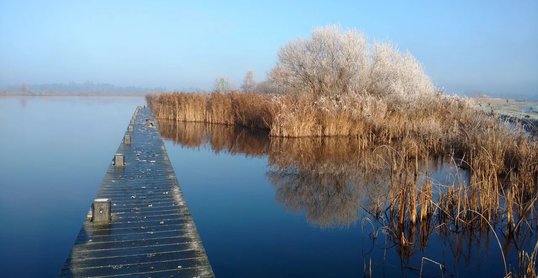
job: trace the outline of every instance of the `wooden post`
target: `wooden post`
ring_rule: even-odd
[[[114,158],[114,166],[119,167],[123,167],[125,164],[124,155],[122,154],[116,154]]]
[[[129,134],[125,134],[124,137],[124,141],[123,139],[124,144],[129,145],[131,144],[131,136]]]
[[[133,132],[134,128],[134,127],[131,123],[128,127],[128,132]]]
[[[92,204],[92,217],[91,221],[94,223],[110,223],[112,219],[111,218],[111,203],[110,199],[104,198],[98,198],[100,199],[95,199]]]

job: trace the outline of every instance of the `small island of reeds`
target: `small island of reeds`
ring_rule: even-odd
[[[478,109],[471,100],[439,91],[424,72],[419,62],[409,53],[402,53],[390,43],[369,44],[363,35],[356,30],[344,31],[338,27],[330,26],[314,30],[310,38],[295,40],[282,47],[278,55],[278,61],[266,80],[257,86],[245,86],[243,91],[218,90],[212,93],[191,93],[185,92],[148,95],[147,100],[156,119],[165,121],[206,123],[241,126],[266,130],[271,138],[322,137],[352,137],[361,151],[385,150],[384,161],[390,165],[391,195],[392,201],[386,211],[379,207],[378,213],[387,211],[394,226],[409,227],[431,223],[433,217],[449,230],[456,232],[466,229],[490,229],[492,225],[500,225],[506,236],[516,236],[521,229],[536,230],[536,207],[538,180],[538,141],[520,123],[504,121],[500,116]],[[419,161],[441,157],[448,158],[460,167],[470,172],[468,185],[456,184],[437,194],[432,194],[432,186],[429,182],[420,183],[416,180]],[[534,273],[535,253],[523,267],[529,276]],[[409,242],[408,234],[403,227],[396,236],[402,244]]]

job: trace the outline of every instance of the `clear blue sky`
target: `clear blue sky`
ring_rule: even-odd
[[[370,39],[387,40],[412,53],[420,60],[436,85],[455,92],[482,91],[505,96],[518,95],[538,96],[538,1],[393,1],[263,1],[141,1],[14,1],[0,0],[0,86],[26,84],[79,82],[92,81],[124,86],[128,85],[174,89],[192,88],[211,89],[217,76],[226,76],[238,87],[247,69],[253,69],[258,81],[263,79],[276,62],[278,49],[288,41],[300,37],[307,37],[314,27],[338,23],[344,28],[355,28],[364,32]]]

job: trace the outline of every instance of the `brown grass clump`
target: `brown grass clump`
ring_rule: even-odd
[[[272,122],[275,108],[271,98],[267,96],[256,94],[247,94],[236,93],[224,94],[220,93],[206,94],[184,93],[175,93],[171,94],[163,94],[155,96],[149,95],[147,99],[156,118],[161,119],[172,120],[180,122],[194,122],[233,125],[264,129],[269,129]]]
[[[343,97],[339,99],[319,98],[315,99],[306,95],[301,96],[263,95],[252,93],[209,94],[175,93],[148,96],[148,102],[158,120],[170,120],[178,122],[199,122],[239,126],[268,130],[270,137],[320,137],[335,136],[355,139],[362,150],[375,148],[379,146],[393,146],[401,159],[392,166],[402,170],[410,164],[432,157],[451,155],[464,168],[471,171],[471,187],[449,198],[469,198],[465,205],[483,214],[489,222],[498,214],[502,202],[500,196],[506,199],[506,211],[500,212],[507,215],[514,229],[517,225],[516,220],[530,211],[535,203],[538,184],[538,143],[526,134],[524,130],[516,125],[502,122],[499,118],[475,109],[464,99],[439,95],[422,99],[423,103],[402,109],[401,104],[368,96]],[[410,205],[415,206],[418,201],[415,192],[407,190],[404,195]],[[415,223],[419,213],[411,211],[410,215]],[[403,188],[409,188],[406,183],[398,181]],[[324,159],[318,157],[311,160]]]
[[[216,152],[223,151],[253,155],[268,155],[270,164],[279,171],[268,173],[269,178],[277,188],[277,199],[293,210],[307,208],[307,218],[323,226],[352,223],[357,217],[358,205],[356,201],[363,194],[361,190],[348,188],[350,184],[364,184],[365,179],[389,186],[369,190],[376,192],[365,207],[377,220],[385,222],[402,255],[411,256],[415,236],[423,249],[434,226],[445,232],[471,233],[490,230],[491,223],[502,226],[507,236],[516,236],[533,225],[528,219],[536,214],[538,194],[538,142],[530,136],[517,124],[503,122],[499,117],[476,110],[467,100],[440,95],[423,99],[422,103],[405,107],[388,99],[379,99],[369,96],[343,97],[339,99],[316,98],[305,96],[262,95],[253,93],[207,94],[176,93],[148,96],[148,102],[161,127],[161,131],[166,137],[166,125],[175,125],[176,134],[169,134],[187,145],[210,144]],[[438,158],[448,158],[469,173],[469,181],[465,184],[457,183],[443,187],[421,180],[418,176],[421,161],[434,161]],[[223,129],[204,125],[197,127],[202,134],[194,135],[188,130],[194,127],[183,122],[222,124]],[[240,126],[263,131],[254,139],[241,131]],[[382,221],[384,208],[388,218]],[[377,191],[389,187],[384,193]]]

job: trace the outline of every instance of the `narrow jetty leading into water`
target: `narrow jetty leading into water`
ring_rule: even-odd
[[[170,162],[163,142],[149,108],[137,107],[112,163],[108,169],[96,198],[60,274],[61,277],[93,277],[97,276],[112,277],[130,276],[169,277],[214,277],[210,264]]]

